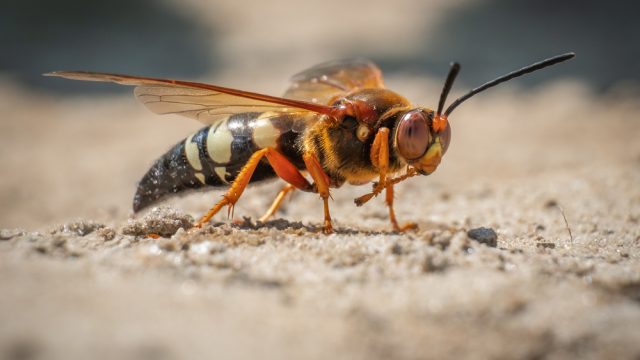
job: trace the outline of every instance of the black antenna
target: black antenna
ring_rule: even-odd
[[[447,109],[444,114],[446,116],[450,115],[453,110],[462,103],[471,97],[481,92],[499,84],[520,76],[536,71],[541,69],[573,58],[576,54],[571,52],[553,57],[530,65],[518,70],[514,71],[503,76],[488,82],[470,91],[470,92],[454,101]]]
[[[436,115],[441,115],[445,104],[446,99],[452,87],[454,81],[460,70],[460,66],[456,61],[455,63],[451,63],[451,67],[446,80],[443,87],[440,98]]]

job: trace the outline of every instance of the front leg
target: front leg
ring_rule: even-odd
[[[379,171],[379,181],[375,184],[372,192],[364,195],[354,200],[357,206],[360,206],[386,189],[386,203],[389,209],[389,215],[394,231],[403,231],[415,228],[417,224],[409,223],[399,227],[393,207],[394,197],[394,193],[393,188],[394,184],[403,180],[391,179],[387,178],[389,166],[389,128],[383,127],[378,130],[372,146],[370,156],[372,163]],[[411,176],[408,172],[404,179]]]
[[[376,196],[385,188],[386,184],[389,162],[389,146],[388,141],[389,133],[389,129],[385,127],[381,127],[377,132],[371,147],[370,156],[371,162],[379,170],[379,181],[375,185],[372,193],[367,194],[355,199],[354,201],[357,206],[361,206],[372,198]]]
[[[386,186],[386,194],[385,198],[389,211],[389,217],[393,227],[394,231],[403,232],[407,230],[417,229],[417,224],[412,222],[406,223],[402,226],[399,226],[398,222],[396,218],[395,213],[393,206],[394,202],[394,185],[391,183]]]

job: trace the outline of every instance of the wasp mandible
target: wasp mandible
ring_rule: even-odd
[[[276,177],[283,179],[286,183],[261,221],[273,216],[286,194],[296,189],[319,194],[324,206],[324,234],[333,232],[329,208],[330,188],[337,188],[344,184],[362,185],[376,180],[371,192],[355,199],[355,203],[359,206],[384,191],[391,223],[395,232],[413,228],[415,224],[399,225],[393,209],[393,193],[395,184],[417,175],[428,175],[435,171],[448,148],[452,132],[447,119],[455,108],[474,95],[508,80],[571,59],[575,54],[567,53],[538,62],[500,77],[477,87],[444,108],[447,96],[460,69],[460,64],[452,63],[439,100],[437,110],[415,106],[402,96],[384,87],[381,71],[373,62],[363,59],[342,60],[320,64],[294,76],[291,85],[282,98],[202,83],[92,72],[64,71],[44,74],[78,80],[111,82],[135,86],[134,95],[150,110],[159,114],[177,114],[198,120],[208,125],[180,142],[158,159],[139,182],[133,203],[133,211],[137,212],[172,194],[208,186],[217,187],[229,186],[227,192],[195,225],[202,226],[224,207],[228,207],[229,214],[249,183]],[[313,179],[311,183],[303,174],[304,170]]]

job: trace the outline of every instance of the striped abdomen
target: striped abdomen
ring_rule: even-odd
[[[267,147],[275,147],[299,168],[303,168],[303,161],[296,148],[298,139],[301,134],[293,131],[294,124],[305,120],[292,116],[274,116],[269,113],[243,113],[230,116],[200,130],[179,143],[157,160],[140,181],[134,198],[133,209],[137,212],[169,195],[192,189],[196,189],[208,186],[225,186],[232,182],[251,155],[257,150]],[[276,175],[264,159],[256,169],[251,182],[272,178]]]

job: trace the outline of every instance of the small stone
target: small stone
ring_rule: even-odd
[[[467,231],[467,236],[472,239],[491,247],[497,247],[497,234],[494,230],[490,228],[481,227],[479,228],[475,228]]]
[[[191,216],[168,207],[157,207],[140,219],[129,219],[128,223],[122,227],[121,231],[123,235],[144,236],[158,235],[164,237],[170,237],[176,233],[180,228],[187,229],[193,227],[194,220]]]

